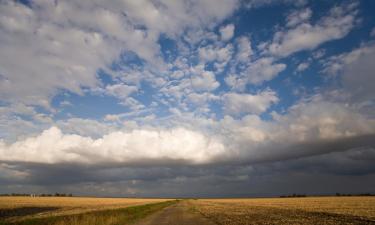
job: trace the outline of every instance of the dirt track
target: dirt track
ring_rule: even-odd
[[[188,206],[186,202],[181,202],[166,208],[148,217],[136,224],[137,225],[177,225],[175,224],[182,225],[216,225],[208,220],[198,213],[191,211]]]

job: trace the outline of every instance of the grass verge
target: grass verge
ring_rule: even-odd
[[[0,221],[0,225],[121,225],[128,224],[132,223],[168,206],[175,204],[178,200],[170,201],[148,204],[138,206],[134,206],[120,209],[116,209],[83,213],[81,214],[58,216],[54,216],[43,218],[33,218],[14,222]]]

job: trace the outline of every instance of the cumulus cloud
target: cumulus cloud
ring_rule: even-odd
[[[371,101],[373,100],[375,95],[373,86],[374,78],[373,72],[375,68],[372,62],[375,58],[375,46],[373,42],[368,42],[370,43],[365,43],[358,48],[356,48],[351,51],[343,53],[338,55],[332,56],[327,60],[323,63],[324,67],[323,72],[330,76],[341,76],[342,84],[346,94],[351,97],[351,102],[358,104],[363,104],[372,107]]]
[[[317,96],[312,99],[300,102],[289,109],[287,114],[283,115],[273,113],[273,120],[269,121],[262,120],[257,114],[264,112],[277,98],[274,92],[268,90],[256,95],[227,94],[223,96],[229,113],[236,114],[243,112],[253,114],[236,119],[226,115],[222,120],[216,121],[208,119],[193,117],[184,124],[183,117],[189,116],[180,113],[172,128],[145,128],[139,127],[133,130],[123,131],[109,130],[108,133],[95,138],[73,134],[64,134],[59,128],[53,127],[36,136],[10,143],[1,142],[0,147],[1,161],[13,162],[64,163],[102,164],[113,163],[113,165],[146,165],[152,163],[163,165],[169,165],[176,161],[183,161],[186,165],[193,164],[214,164],[222,162],[233,163],[244,161],[248,163],[272,161],[315,155],[361,147],[374,147],[375,120],[360,113],[356,107],[352,107]],[[208,126],[208,130],[203,128]]]
[[[357,4],[353,3],[348,5],[343,5],[337,6],[331,9],[328,15],[322,18],[314,24],[312,24],[307,21],[311,15],[311,11],[308,9],[292,14],[288,17],[287,25],[292,27],[289,29],[279,31],[275,34],[272,42],[268,47],[268,51],[273,55],[284,57],[302,50],[313,49],[325,42],[341,38],[347,35],[355,25],[356,21],[356,16],[358,12],[357,8]]]
[[[116,97],[117,98],[123,101],[126,101],[127,97],[138,90],[139,89],[135,86],[132,86],[124,84],[122,84],[116,83],[118,84],[110,85],[106,86],[104,90],[103,89],[104,94],[105,94]]]
[[[88,136],[94,138],[102,137],[103,135],[116,130],[118,129],[117,127],[95,120],[91,119],[75,118],[69,118],[69,119],[57,121],[55,124],[62,132],[69,134],[75,134],[83,136]]]
[[[268,109],[270,105],[277,102],[278,98],[275,92],[270,90],[267,90],[254,95],[250,94],[231,93],[227,93],[223,95],[224,107],[224,111],[232,115],[238,115],[251,113],[254,114],[260,114],[264,112]]]
[[[302,191],[315,191],[317,187],[321,191],[367,191],[351,186],[353,179],[366,180],[373,175],[374,168],[371,161],[374,155],[375,120],[362,114],[358,108],[321,95],[317,95],[294,104],[284,115],[272,113],[273,120],[263,120],[255,114],[236,119],[228,115],[220,120],[196,117],[188,113],[179,113],[171,128],[138,128],[126,131],[118,131],[114,130],[95,138],[82,135],[77,135],[78,131],[62,132],[59,128],[53,127],[37,135],[10,143],[0,142],[1,168],[5,168],[0,178],[3,191],[19,189],[11,184],[27,183],[22,190],[36,191],[32,185],[41,185],[46,188],[59,189],[53,185],[63,186],[65,191],[70,190],[75,193],[86,193],[114,195],[130,193],[119,192],[120,188],[108,188],[112,185],[116,187],[128,186],[133,187],[137,195],[148,196],[158,195],[179,196],[199,193],[203,196],[217,196],[238,193],[233,183],[246,187],[250,179],[256,190],[252,193],[259,194],[261,190],[268,190],[267,194],[275,194],[275,189],[266,189],[271,183],[281,188],[278,193],[294,190],[295,185],[307,181],[336,182],[330,190],[318,185],[311,189],[304,187]],[[213,182],[220,186],[215,194],[207,190]],[[187,183],[194,184],[193,190],[183,188]],[[272,97],[272,91],[266,90],[264,96]],[[345,190],[339,188],[344,181],[347,185]],[[345,176],[353,176],[349,180],[345,180]],[[298,176],[295,173],[295,168],[299,168]],[[239,107],[239,111],[249,108]],[[101,186],[106,191],[97,190]],[[53,177],[60,177],[57,182]],[[242,194],[250,194],[246,190]]]
[[[248,83],[252,84],[259,85],[266,81],[268,81],[272,79],[276,76],[286,68],[286,64],[280,63],[275,63],[274,58],[270,57],[264,57],[248,63],[247,67],[239,72],[239,74],[230,74],[225,78],[225,82],[231,87],[235,89],[243,90]]]
[[[251,48],[251,43],[248,37],[239,37],[237,41],[237,50],[236,59],[241,62],[245,62],[249,61],[251,56],[253,53],[252,46]]]
[[[368,56],[372,57],[371,56],[375,51],[375,47],[374,43],[368,43],[364,44],[358,48],[353,49],[352,51],[333,56],[329,57],[329,59],[325,62],[324,63],[324,69],[323,71],[328,74],[334,76],[342,72],[342,70],[351,64],[357,61],[361,58],[367,57]]]
[[[191,78],[192,87],[198,91],[211,91],[219,87],[220,83],[216,81],[215,75],[213,72],[207,71],[205,71],[200,74]]]
[[[231,39],[232,38],[234,34],[235,26],[232,24],[228,24],[228,25],[221,27],[219,31],[220,31],[221,37],[221,38],[223,41],[227,41]]]
[[[208,62],[215,61],[224,62],[229,61],[232,55],[232,45],[228,44],[227,46],[223,47],[221,47],[217,46],[217,47],[209,45],[198,49],[200,59],[204,62]]]
[[[287,24],[285,24],[289,27],[293,27],[297,25],[307,21],[311,18],[312,14],[312,13],[311,9],[307,8],[305,9],[293,12],[292,13],[288,15],[287,20]]]
[[[159,36],[163,33],[173,38],[188,28],[199,27],[222,20],[233,12],[238,6],[237,1],[206,1],[183,2],[161,2],[157,4],[150,1],[130,1],[106,3],[100,2],[84,2],[80,1],[60,2],[34,1],[27,5],[16,2],[2,2],[0,6],[1,20],[0,25],[0,46],[2,50],[0,54],[0,97],[9,101],[20,101],[30,104],[49,106],[49,99],[62,89],[81,94],[81,87],[94,87],[98,85],[96,73],[99,68],[106,68],[124,51],[133,52],[147,62],[155,66],[163,66],[164,63],[160,56]]]
[[[293,5],[299,7],[306,5],[308,1],[306,0],[292,0],[294,1],[288,0],[250,0],[245,2],[245,6],[248,8],[256,8],[269,6],[285,4],[288,5]]]
[[[74,134],[64,134],[56,126],[44,131],[39,135],[8,145],[0,141],[0,149],[1,161],[16,161],[46,163],[48,164],[69,162],[70,163],[105,163],[107,162],[123,164],[140,163],[155,163],[167,160],[186,161],[192,163],[207,163],[216,156],[223,153],[224,148],[222,144],[213,137],[208,137],[198,132],[184,129],[185,128],[177,128],[170,130],[134,130],[130,132],[115,132],[105,135],[101,138],[95,139]]]
[[[306,70],[310,65],[310,63],[308,62],[303,62],[299,64],[298,65],[296,69],[297,72],[300,72]]]

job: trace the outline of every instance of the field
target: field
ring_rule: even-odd
[[[5,221],[9,222],[26,221],[38,219],[45,219],[69,217],[73,218],[78,218],[79,216],[86,215],[86,220],[88,215],[93,218],[103,212],[113,216],[113,215],[129,207],[138,210],[137,213],[139,213],[139,209],[146,211],[164,206],[168,199],[148,199],[126,198],[95,198],[73,197],[0,197],[0,224]],[[144,205],[148,205],[145,209]],[[37,224],[41,224],[40,220]],[[74,217],[73,215],[79,215]]]
[[[43,197],[39,198],[23,197],[0,197],[0,225],[101,225],[123,225],[127,224],[148,225],[187,225],[191,224],[198,225],[222,225],[275,224],[279,225],[288,224],[320,225],[341,224],[375,224],[375,197],[312,197],[290,198],[214,199],[181,200],[157,199],[95,198],[60,197]]]
[[[190,203],[194,209],[207,218],[214,221],[218,224],[234,225],[241,224],[334,224],[375,224],[375,197],[307,197],[305,198],[276,198],[242,199],[207,199],[191,200]]]

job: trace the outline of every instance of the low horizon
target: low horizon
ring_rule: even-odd
[[[66,194],[64,193],[57,193],[60,195],[56,195],[56,193],[47,194],[37,193],[0,193],[0,197],[60,197],[68,197],[75,198],[73,197],[82,198],[128,198],[151,199],[231,199],[254,198],[296,198],[319,197],[370,197],[375,196],[375,193],[340,193],[336,193],[318,194],[294,193],[281,195],[263,195],[233,196],[200,196],[141,196],[113,196],[107,195],[109,196],[101,195],[75,195],[71,193]]]

